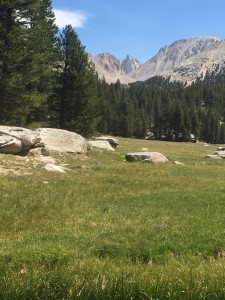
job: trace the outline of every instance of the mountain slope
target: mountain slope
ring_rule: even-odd
[[[123,77],[125,81],[130,79],[126,79],[126,74],[127,74],[136,69],[140,67],[141,64],[135,59],[128,55],[126,57],[122,62],[118,59],[112,55],[108,53],[102,53],[95,56],[91,56],[90,59],[94,64],[97,72],[100,78],[104,77],[107,82],[112,83],[110,82],[115,82]]]
[[[185,81],[189,84],[199,78],[203,80],[207,74],[209,77],[211,73],[215,76],[225,68],[225,41],[221,41],[206,51],[204,51],[193,57],[185,61],[176,68],[171,73],[171,80],[181,81]]]
[[[176,68],[181,64],[192,57],[194,57],[198,54],[203,52],[218,44],[219,44],[219,40],[215,38],[211,37],[193,37],[195,38],[183,39],[175,42],[169,46],[166,46],[160,49],[158,53],[154,57],[144,64],[137,70],[130,73],[129,78],[133,81],[142,81],[146,80],[151,77],[161,75],[165,75],[172,72]]]

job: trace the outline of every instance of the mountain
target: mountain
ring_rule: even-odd
[[[95,56],[91,56],[89,55],[90,60],[94,63],[96,71],[98,74],[100,78],[104,77],[106,81],[110,83],[115,82],[119,79],[124,78],[125,81],[129,81],[129,79],[126,79],[126,74],[127,74],[135,70],[140,67],[141,64],[135,59],[128,55],[126,57],[122,62],[114,56],[108,53],[102,53]]]
[[[125,74],[127,74],[138,69],[141,65],[138,60],[133,58],[129,55],[127,55],[125,59],[122,61],[121,66],[124,73]]]
[[[204,80],[209,79],[211,75],[216,76],[223,72],[225,68],[225,40],[216,43],[213,47],[211,47],[206,51],[204,51],[195,56],[188,59],[184,61],[176,68],[171,73],[171,81],[180,81],[184,82],[186,81],[188,85],[197,79]]]
[[[168,75],[172,73],[174,69],[179,67],[183,63],[189,59],[203,52],[208,50],[212,47],[217,45],[220,40],[212,37],[193,37],[195,38],[183,39],[175,42],[169,46],[166,46],[160,49],[158,53],[151,59],[144,64],[135,72],[130,73],[129,76],[132,81],[144,81],[151,77],[155,76],[164,75]]]
[[[119,79],[123,83],[127,83],[139,81],[144,81],[150,78],[157,76],[169,77],[173,81],[180,81],[190,83],[196,80],[200,76],[204,77],[207,72],[210,73],[216,65],[217,70],[221,64],[225,55],[225,42],[215,37],[194,37],[176,41],[170,45],[162,47],[157,54],[145,63],[141,64],[135,59],[128,55],[122,62],[113,56],[107,53],[100,54],[91,58],[95,65],[97,71],[100,77],[104,76],[107,82],[115,82]]]

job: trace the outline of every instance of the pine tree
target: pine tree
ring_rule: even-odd
[[[156,139],[162,139],[163,123],[163,118],[162,107],[161,98],[156,99],[158,98],[154,99],[155,102],[154,107],[154,135]]]
[[[54,24],[54,15],[51,9],[51,1],[47,0],[42,0],[38,1],[30,0],[25,1],[19,0],[6,0],[0,3],[0,55],[1,59],[0,66],[0,77],[1,81],[0,88],[1,114],[0,119],[2,123],[12,123],[15,125],[24,125],[28,122],[32,122],[35,118],[43,118],[43,108],[53,89],[54,63],[56,58],[55,51],[55,35],[57,32],[57,28]],[[38,116],[34,116],[34,112],[41,108],[41,112]]]
[[[62,128],[75,131],[85,136],[89,136],[95,133],[98,122],[99,122],[97,104],[98,106],[97,87],[98,80],[93,65],[88,60],[88,56],[83,45],[81,43],[76,32],[73,29],[71,25],[67,25],[64,29],[60,37],[62,52],[62,70],[59,76],[59,82],[61,83],[60,94],[59,93],[60,99],[59,122],[60,128]]]
[[[122,136],[129,137],[133,136],[134,126],[134,111],[133,104],[130,97],[129,90],[125,88],[122,91],[121,101],[120,110],[120,133]]]
[[[19,107],[19,102],[21,95],[21,87],[12,79],[17,77],[17,81],[20,81],[21,77],[21,72],[20,68],[22,59],[20,54],[21,50],[25,45],[23,41],[19,38],[24,35],[23,34],[24,31],[22,26],[18,23],[17,17],[18,1],[1,1],[0,4],[0,99],[1,103],[0,120],[2,124],[9,122],[12,117],[15,107]]]
[[[52,9],[50,0],[40,0],[33,3],[24,13],[24,17],[29,20],[28,28],[27,55],[27,63],[29,66],[29,78],[26,78],[26,99],[31,103],[30,112],[26,121],[30,123],[37,121],[48,122],[48,103],[52,97],[55,86],[56,70],[58,66],[59,57],[59,45],[56,36],[58,32],[58,29],[54,22],[55,18]]]
[[[180,139],[180,135],[182,134],[184,127],[184,114],[181,103],[178,101],[176,104],[174,113],[173,118],[173,128],[176,142],[177,141]]]

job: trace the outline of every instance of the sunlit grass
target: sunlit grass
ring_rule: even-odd
[[[31,176],[0,176],[1,199],[0,204],[0,272],[1,276],[0,291],[0,299],[225,299],[225,252],[225,204],[225,160],[205,160],[205,155],[213,151],[217,146],[205,147],[201,144],[172,143],[126,139],[121,139],[119,148],[114,152],[96,151],[88,157],[80,159],[74,156],[68,155],[57,157],[58,161],[69,164],[70,171],[66,174],[50,174],[41,169]],[[139,151],[143,148],[163,153],[169,158],[169,162],[164,164],[130,163],[124,161],[124,155],[129,152]],[[184,165],[175,165],[174,160],[181,161]],[[10,166],[10,157],[7,162]]]

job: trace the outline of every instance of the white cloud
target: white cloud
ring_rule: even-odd
[[[65,26],[69,24],[73,26],[71,27],[78,28],[83,27],[85,22],[87,19],[87,17],[82,12],[78,11],[70,11],[64,10],[56,9],[54,10],[56,21],[57,26],[61,29],[65,27]]]

